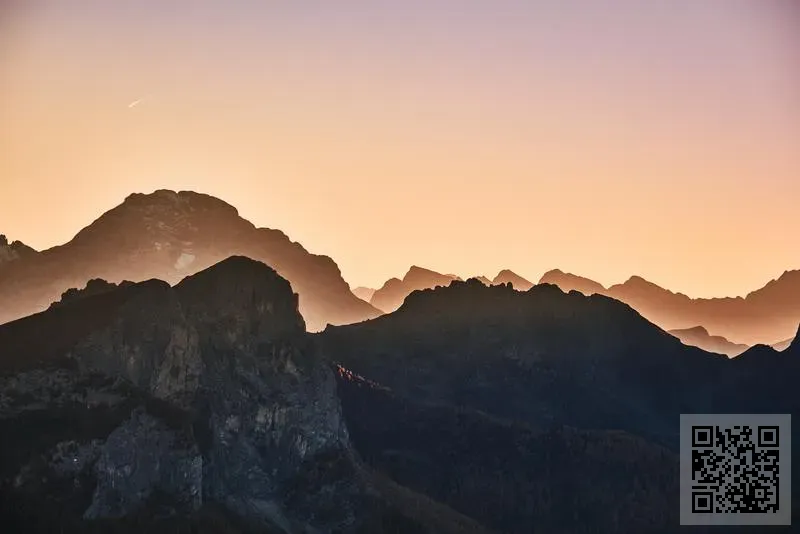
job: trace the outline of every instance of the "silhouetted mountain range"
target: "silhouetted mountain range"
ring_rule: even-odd
[[[150,195],[132,195],[62,246],[41,252],[0,239],[0,314],[5,318],[41,311],[0,326],[0,524],[5,532],[251,532],[291,534],[546,532],[550,534],[678,533],[677,448],[680,413],[794,413],[800,405],[800,334],[781,351],[760,343],[729,359],[735,345],[702,320],[668,333],[637,306],[675,321],[723,310],[716,320],[730,330],[747,323],[751,335],[778,312],[766,312],[772,302],[785,313],[778,326],[791,321],[794,275],[787,274],[744,299],[688,299],[636,277],[611,288],[559,271],[549,271],[538,286],[505,269],[494,278],[460,278],[417,267],[371,294],[372,307],[353,293],[330,258],[311,254],[277,230],[257,229],[219,199],[189,192],[158,191]],[[797,319],[790,329],[771,326],[781,340],[799,331]],[[793,432],[794,451],[800,450],[800,425]],[[353,323],[307,334],[332,322]],[[721,349],[718,355],[687,344]],[[555,283],[576,289],[565,294]]]
[[[187,191],[178,192],[162,190],[149,194],[132,194],[120,205],[104,214],[64,245],[33,254],[18,247],[18,260],[0,263],[0,300],[5,304],[0,310],[0,323],[45,309],[69,288],[82,287],[93,277],[117,283],[123,280],[141,281],[156,278],[175,283],[231,255],[242,255],[267,263],[288,279],[300,296],[300,309],[310,329],[317,330],[328,324],[345,324],[377,316],[380,312],[352,294],[334,261],[330,257],[311,254],[278,230],[256,227],[240,216],[235,208],[214,197]]]
[[[413,291],[447,285],[454,280],[461,280],[457,276],[443,274],[413,265],[402,279],[394,278],[387,281],[381,288],[374,292],[370,302],[374,307],[385,312],[391,312],[400,307],[407,296]]]
[[[400,307],[406,297],[414,291],[449,285],[454,280],[463,281],[460,277],[450,274],[443,274],[416,266],[412,266],[402,280],[395,278],[388,280],[382,287],[374,293],[370,302],[375,307],[388,313],[393,311]],[[509,283],[516,289],[524,291],[530,289],[533,284],[509,270],[502,270],[492,281],[482,275],[473,278],[485,285],[497,285]]]
[[[638,276],[633,276],[624,283],[605,288],[597,282],[555,270],[544,275],[542,282],[555,284],[566,291],[577,290],[585,294],[599,293],[629,304],[647,318],[663,328],[670,330],[693,328],[699,325],[737,344],[773,343],[775,339],[784,339],[791,335],[800,319],[800,271],[789,271],[743,298],[693,298],[667,290]]]
[[[0,518],[5,532],[161,532],[376,533],[419,532],[488,533],[473,521],[366,468],[353,452],[337,395],[333,370],[320,355],[306,332],[291,285],[266,265],[236,256],[187,278],[174,287],[156,280],[76,294],[45,312],[0,326],[0,466]]]
[[[521,291],[528,291],[534,284],[510,270],[501,270],[498,274],[492,281],[492,285],[511,284],[514,289]]]
[[[397,480],[493,527],[510,532],[677,532],[677,493],[674,489],[680,413],[794,413],[800,404],[795,392],[800,373],[800,343],[783,353],[754,347],[733,360],[688,346],[646,320],[629,306],[601,295],[587,297],[574,290],[568,294],[546,283],[521,293],[504,286],[486,287],[474,280],[412,293],[396,312],[359,324],[328,328],[318,336],[325,352],[352,372],[382,386],[368,387],[340,377],[345,414],[356,448],[372,466],[390,473]],[[528,454],[517,458],[509,442]],[[546,457],[553,474],[538,463]]]
[[[750,347],[747,345],[733,343],[721,336],[712,336],[702,325],[694,328],[674,330],[670,330],[669,333],[679,338],[683,343],[701,348],[709,352],[724,354],[730,357],[736,357]]]

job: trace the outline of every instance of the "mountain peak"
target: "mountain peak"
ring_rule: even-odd
[[[198,317],[207,317],[217,321],[223,316],[229,318],[225,335],[230,336],[233,329],[239,331],[242,339],[264,337],[256,335],[266,328],[270,333],[295,334],[305,331],[305,324],[298,310],[298,295],[294,293],[289,282],[264,263],[242,256],[232,256],[181,281],[176,287],[182,302]],[[237,330],[234,323],[240,326]]]
[[[710,336],[709,332],[705,327],[701,326],[691,327],[692,328],[680,329],[673,330],[670,332],[676,332],[688,334],[696,334],[706,336]]]
[[[152,208],[168,206],[187,211],[223,211],[238,217],[238,211],[235,207],[220,199],[210,195],[187,190],[179,191],[160,189],[148,194],[142,193],[134,193],[125,198],[121,206],[141,208]]]
[[[66,244],[33,255],[10,276],[0,277],[0,301],[13,297],[13,305],[0,310],[0,322],[11,320],[45,309],[66,290],[98,277],[112,283],[124,280],[139,281],[156,278],[172,284],[232,256],[245,256],[269,265],[289,281],[299,296],[301,312],[310,330],[321,330],[327,324],[345,324],[379,316],[380,312],[353,294],[335,262],[327,256],[313,254],[278,230],[259,228],[240,216],[237,209],[224,201],[209,195],[190,191],[158,190],[148,194],[135,193],[127,197],[123,202],[104,213]],[[0,262],[8,253],[8,247],[0,247]]]
[[[604,293],[606,289],[603,285],[593,280],[569,273],[565,273],[559,269],[554,269],[545,273],[541,278],[539,282],[541,284],[545,283],[552,284],[559,286],[563,291],[568,292],[574,290],[587,295],[598,293]]]
[[[16,240],[10,243],[7,238],[6,235],[0,234],[0,265],[32,255],[37,254],[36,250],[26,245],[20,241]]]
[[[492,285],[503,285],[510,283],[514,289],[521,291],[526,291],[535,285],[531,282],[512,271],[508,269],[505,269],[500,271],[496,277],[492,281]]]

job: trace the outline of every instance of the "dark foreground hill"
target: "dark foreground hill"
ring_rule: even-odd
[[[66,244],[37,253],[20,244],[4,245],[0,243],[0,324],[45,309],[69,288],[83,288],[91,278],[113,282],[161,279],[173,284],[232,255],[246,256],[268,264],[291,283],[292,287],[300,296],[300,310],[310,330],[320,330],[328,324],[346,324],[377,316],[380,312],[353,294],[331,258],[310,253],[279,230],[258,228],[240,216],[234,207],[214,197],[187,191],[178,192],[162,190],[149,194],[132,194],[121,204],[105,213]],[[2,261],[7,256],[15,261]]]
[[[348,370],[339,378],[345,414],[356,448],[372,466],[391,473],[394,478],[492,526],[509,532],[528,532],[540,527],[549,532],[678,532],[675,481],[677,465],[679,418],[681,413],[797,413],[800,402],[795,389],[800,374],[800,343],[780,354],[767,346],[761,354],[752,349],[733,360],[688,346],[644,319],[630,307],[607,297],[565,293],[550,285],[540,285],[522,293],[505,286],[486,287],[475,280],[411,294],[397,312],[361,324],[329,328],[317,336],[326,353]]]
[[[0,327],[0,522],[4,533],[138,532],[395,533],[486,533],[478,523],[363,466],[352,448],[337,395],[334,373],[316,350],[297,310],[298,300],[289,283],[263,264],[236,256],[188,278],[174,287],[157,280],[74,295],[47,311]]]

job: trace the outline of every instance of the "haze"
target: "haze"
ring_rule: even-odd
[[[555,267],[611,284],[635,274],[693,296],[740,295],[800,264],[797,235],[800,224],[800,97],[797,14],[786,2],[729,0],[614,1],[263,2],[241,1],[26,1],[5,2],[0,18],[0,232],[40,249],[60,244],[130,193],[166,188],[201,191],[227,200],[256,225],[279,228],[312,251],[333,256],[350,284],[376,287],[414,264],[466,276],[510,268],[532,280]]]

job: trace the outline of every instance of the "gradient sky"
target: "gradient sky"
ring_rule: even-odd
[[[313,252],[332,255],[350,284],[376,286],[416,264],[446,272],[493,275],[506,266],[531,279],[556,266],[610,284],[638,274],[666,287],[695,296],[739,295],[800,264],[800,19],[790,0],[483,1],[471,0],[342,1],[2,0],[0,10],[0,232],[40,249],[62,243],[130,193],[164,188],[203,191],[228,201],[256,225],[279,228]]]

